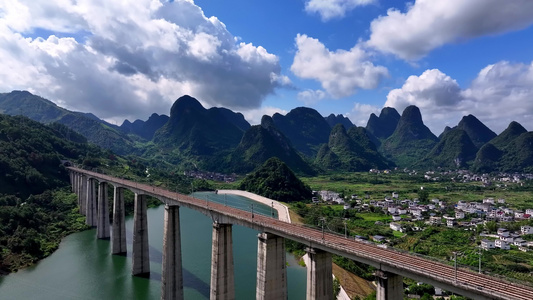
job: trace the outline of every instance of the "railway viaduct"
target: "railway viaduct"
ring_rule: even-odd
[[[183,299],[183,284],[180,240],[179,207],[186,207],[200,212],[213,219],[212,254],[210,299],[235,299],[232,245],[232,224],[242,225],[259,231],[256,294],[256,299],[287,299],[287,284],[284,239],[290,239],[306,245],[310,263],[307,267],[307,300],[333,299],[331,256],[335,254],[376,267],[377,300],[403,300],[403,277],[412,278],[473,299],[533,299],[533,288],[528,287],[441,263],[391,249],[385,249],[370,243],[352,240],[318,230],[237,209],[220,204],[205,201],[156,187],[77,168],[68,167],[73,190],[78,196],[80,212],[86,216],[86,224],[97,227],[97,237],[101,239],[111,238],[113,255],[126,253],[126,244],[123,190],[128,189],[135,193],[132,259],[132,276],[147,276],[150,272],[147,229],[146,196],[155,197],[165,204],[162,272],[162,299]],[[107,190],[111,184],[114,188],[112,235],[109,219]]]

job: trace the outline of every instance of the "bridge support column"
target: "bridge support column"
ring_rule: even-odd
[[[227,300],[235,298],[234,275],[234,266],[232,248],[232,224],[220,224],[215,222],[213,225],[211,271],[210,300]]]
[[[87,202],[85,199],[87,196],[87,180],[86,176],[82,175],[81,178],[81,190],[79,200],[79,208],[80,214],[85,215],[86,215],[86,206]]]
[[[78,207],[81,208],[82,194],[83,189],[82,186],[83,175],[80,172],[77,177],[77,189],[78,203]],[[81,210],[80,211],[81,213]]]
[[[148,277],[150,272],[149,249],[147,219],[147,210],[146,195],[139,194],[135,193],[134,206],[134,221],[133,236],[132,259],[132,275]]]
[[[400,300],[404,299],[403,277],[399,275],[379,270],[378,269],[375,273],[377,284],[377,289],[376,300]]]
[[[87,191],[85,200],[86,202],[86,224],[92,227],[96,226],[97,224],[97,212],[96,197],[95,180],[91,178],[87,178]]]
[[[165,205],[164,224],[163,249],[162,272],[162,291],[161,298],[162,300],[177,299],[184,300],[183,287],[182,265],[181,246],[180,222],[179,217],[179,206],[173,206]]]
[[[114,189],[113,214],[112,239],[112,254],[127,254],[126,237],[125,217],[123,188],[115,186]]]
[[[98,212],[97,235],[98,239],[109,239],[110,237],[109,219],[108,196],[108,186],[107,182],[99,182],[98,195]]]
[[[74,192],[77,196],[78,200],[78,206],[80,203],[80,192],[79,188],[80,174],[78,173],[77,172],[74,176],[74,181],[73,188]]]
[[[258,250],[257,273],[256,295],[256,299],[264,300],[269,299],[275,300],[280,299],[287,299],[287,282],[286,267],[285,244],[284,238],[275,235],[270,233],[262,233],[258,235]]]
[[[306,251],[309,258],[307,268],[307,287],[306,300],[334,300],[333,289],[332,266],[332,254],[319,249],[311,248],[307,248]]]

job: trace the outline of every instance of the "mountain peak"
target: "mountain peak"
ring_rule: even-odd
[[[486,126],[473,115],[469,114],[469,115],[463,117],[459,123],[457,128],[465,131],[472,141],[475,146],[479,148],[489,141],[496,137],[496,134]]]
[[[188,95],[184,95],[177,99],[171,107],[170,116],[172,119],[172,116],[181,111],[186,113],[191,110],[200,111],[206,110],[205,109],[197,99]]]
[[[404,123],[408,123],[412,125],[423,125],[422,116],[420,110],[417,106],[413,105],[409,105],[411,106],[406,107],[401,116],[398,127],[399,127],[406,124]]]
[[[387,138],[392,135],[396,128],[400,119],[400,115],[395,108],[388,107],[384,107],[381,112],[378,118],[373,112],[370,116],[366,126],[367,131],[378,139],[383,140]]]

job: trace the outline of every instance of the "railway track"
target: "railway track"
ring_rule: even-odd
[[[480,274],[461,268],[456,269],[452,266],[413,255],[399,252],[393,249],[385,249],[370,243],[354,240],[300,225],[288,223],[262,215],[253,214],[247,211],[173,192],[156,187],[85,170],[74,168],[69,168],[73,171],[128,188],[142,191],[163,201],[161,197],[170,202],[176,201],[178,205],[186,205],[207,214],[213,212],[238,220],[250,227],[273,233],[277,233],[290,239],[304,241],[309,245],[324,249],[334,249],[336,253],[344,254],[348,257],[359,257],[379,265],[424,277],[443,284],[482,295],[487,298],[502,299],[520,299],[529,300],[533,299],[533,288],[492,277],[484,274]]]

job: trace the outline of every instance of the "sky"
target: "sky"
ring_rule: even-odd
[[[0,0],[0,92],[27,90],[70,110],[90,112],[119,126],[124,120],[147,119],[152,113],[169,114],[172,102],[186,94],[196,98],[206,107],[225,107],[243,114],[251,124],[258,124],[263,115],[284,114],[299,106],[314,107],[321,115],[344,114],[357,126],[365,126],[371,113],[378,114],[383,107],[394,107],[400,114],[409,105],[419,106],[425,124],[438,136],[446,126],[454,127],[465,115],[472,114],[498,134],[515,120],[531,131],[533,126],[533,0],[421,0],[411,1],[389,0],[195,0],[162,1],[158,0],[113,1],[103,0]]]

